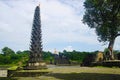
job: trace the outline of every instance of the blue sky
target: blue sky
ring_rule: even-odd
[[[95,33],[94,29],[87,28],[89,27],[81,22],[83,21],[81,21],[84,14],[84,9],[83,4],[84,0],[0,0],[0,49],[1,49],[6,46],[7,46],[16,51],[21,50],[29,50],[31,32],[33,17],[35,8],[40,2],[41,6],[41,16],[42,32],[43,50],[47,51],[51,51],[53,52],[56,47],[57,52],[58,51],[61,51],[65,49],[69,51],[75,50],[80,51],[86,51],[105,50],[103,49],[107,47],[107,45],[103,45],[103,43],[98,42],[97,37]],[[114,47],[114,49],[120,50],[120,38],[119,36],[116,40]]]

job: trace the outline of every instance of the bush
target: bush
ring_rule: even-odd
[[[91,63],[95,61],[96,54],[87,54],[83,60],[82,66],[91,66],[93,64]]]

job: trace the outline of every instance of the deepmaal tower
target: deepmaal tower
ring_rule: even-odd
[[[35,10],[33,22],[31,35],[31,39],[30,52],[29,59],[26,69],[41,69],[46,68],[46,64],[43,62],[42,55],[42,39],[41,26],[40,11],[40,6],[41,5],[37,6]]]

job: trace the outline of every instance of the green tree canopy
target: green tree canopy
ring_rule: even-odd
[[[120,36],[120,0],[85,0],[84,5],[85,9],[85,13],[83,18],[83,22],[87,24],[90,28],[95,28],[96,32],[96,33],[98,36],[98,40],[101,42],[109,42],[108,48],[109,47],[113,48],[115,39],[116,37]]]
[[[2,49],[2,53],[6,56],[8,56],[12,54],[15,54],[15,52],[11,49],[7,47],[5,47]]]

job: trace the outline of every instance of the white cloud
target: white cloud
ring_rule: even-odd
[[[29,49],[31,28],[32,28],[32,24],[34,12],[35,7],[37,6],[40,1],[41,12],[41,16],[42,30],[43,45],[46,49],[51,50],[58,47],[59,49],[59,45],[54,46],[54,48],[52,47],[48,47],[49,44],[49,46],[56,45],[53,43],[57,43],[61,42],[63,46],[61,47],[63,48],[66,46],[63,44],[68,42],[71,43],[84,43],[90,45],[102,45],[97,41],[97,37],[94,31],[94,30],[89,29],[86,25],[83,24],[81,20],[82,20],[83,12],[84,12],[83,3],[84,0],[80,1],[80,3],[77,2],[77,0],[72,2],[75,4],[71,4],[71,2],[67,0],[63,1],[65,0],[15,0],[5,1],[3,0],[1,1],[0,2],[0,43],[2,43],[2,45],[0,47],[1,48],[5,46],[9,46],[15,50],[23,49],[21,50]],[[119,46],[120,43],[118,42],[117,42]],[[119,48],[119,47],[120,46],[116,47]],[[68,44],[67,46],[69,46]],[[80,44],[79,46],[81,46]]]
[[[48,2],[47,6],[43,5],[44,6],[42,10],[44,14],[45,13],[48,16],[46,21],[45,22],[45,23],[43,21],[43,26],[45,25],[43,34],[45,36],[43,36],[45,40],[46,43],[46,41],[49,42],[57,41],[59,40],[67,42],[69,41],[74,42],[74,41],[79,42],[87,42],[85,41],[89,42],[93,40],[87,36],[85,35],[89,35],[85,33],[90,32],[87,30],[90,30],[86,27],[85,26],[81,21],[82,18],[79,16],[74,14],[76,13],[74,12],[72,7],[72,10],[70,6],[69,8],[69,6],[62,3],[60,3],[56,0],[55,2]],[[93,42],[95,42],[94,40],[96,39],[94,37]],[[46,40],[49,39],[49,41]],[[48,8],[50,9],[47,9]]]
[[[70,52],[74,51],[73,50],[73,47],[72,46],[68,46],[63,49]]]

